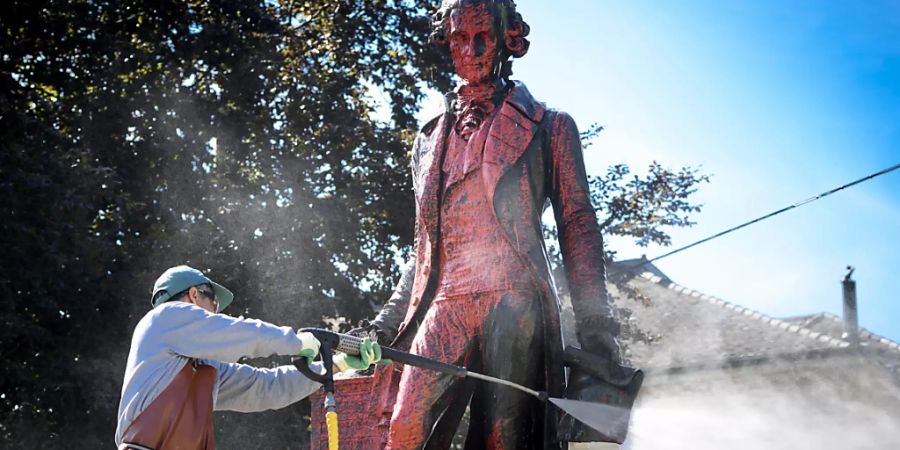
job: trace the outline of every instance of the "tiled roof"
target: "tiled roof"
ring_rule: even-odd
[[[653,264],[646,264],[643,271],[627,281],[628,285],[651,300],[647,304],[628,298],[613,285],[609,286],[617,308],[624,308],[630,311],[625,328],[626,356],[633,364],[650,369],[697,366],[720,366],[727,361],[743,360],[752,361],[775,357],[790,358],[848,349],[849,344],[840,338],[840,332],[835,332],[834,318],[838,320],[836,329],[840,330],[840,320],[832,316],[814,320],[803,320],[806,318],[779,319],[673,283],[658,270],[645,270]],[[900,356],[898,344],[862,330],[861,341],[876,344]],[[621,265],[614,264],[609,268],[614,272]]]

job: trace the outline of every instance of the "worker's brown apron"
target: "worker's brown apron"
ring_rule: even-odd
[[[215,444],[212,418],[213,404],[213,391],[216,381],[216,369],[211,366],[188,362],[156,399],[125,430],[123,438],[124,443],[122,447],[128,448],[127,443],[156,450],[214,450]]]

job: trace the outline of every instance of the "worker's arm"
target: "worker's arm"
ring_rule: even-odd
[[[191,358],[230,362],[235,362],[242,357],[265,357],[273,355],[298,355],[305,348],[303,340],[289,327],[281,327],[254,319],[246,319],[211,313],[195,305],[176,301],[159,306],[160,311],[150,326],[152,331],[169,350],[177,354]]]
[[[223,363],[212,361],[201,361],[217,368],[218,391],[215,409],[220,410],[229,410],[243,412],[251,412],[282,408],[306,397],[319,388],[320,383],[310,380],[293,366],[283,366],[272,369],[263,369],[237,363]],[[335,372],[351,370],[363,370],[376,363],[391,363],[381,359],[381,350],[378,344],[367,338],[360,343],[360,354],[356,356],[339,353],[334,356]],[[325,372],[321,362],[308,363],[311,370],[321,374]]]
[[[214,409],[244,412],[255,412],[282,408],[309,396],[321,386],[318,382],[312,381],[301,373],[293,366],[284,366],[268,369],[259,368],[237,363],[223,363],[212,361],[202,361],[217,368],[218,392]],[[324,373],[321,363],[312,363],[309,367],[314,371]]]

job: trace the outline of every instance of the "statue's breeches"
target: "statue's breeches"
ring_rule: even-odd
[[[530,290],[520,291],[498,291],[449,297],[438,296],[432,303],[412,343],[411,352],[430,358],[467,367],[471,370],[505,379],[537,389],[544,384],[543,325],[539,295]],[[516,449],[533,447],[540,442],[543,407],[533,398],[519,391],[498,385],[473,382],[406,365],[401,378],[397,400],[391,421],[388,449],[421,449],[427,441],[430,447],[451,437],[459,417],[447,417],[464,412],[465,404],[472,398],[469,438],[477,442],[476,447]],[[440,436],[431,433],[438,418],[449,420],[451,429]]]

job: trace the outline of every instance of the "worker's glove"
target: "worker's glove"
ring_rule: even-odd
[[[371,364],[390,364],[391,360],[381,359],[381,349],[378,343],[373,341],[369,338],[364,338],[361,342],[359,347],[360,355],[356,356],[343,353],[339,353],[333,357],[333,363],[338,372],[343,372],[349,370],[367,370]]]
[[[311,361],[313,359],[318,355],[321,343],[312,333],[306,332],[298,332],[297,335],[302,343],[302,347],[298,354],[298,356],[306,358]]]

